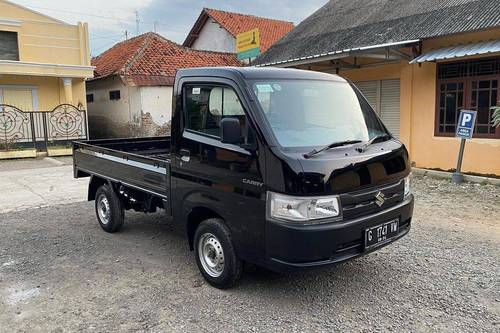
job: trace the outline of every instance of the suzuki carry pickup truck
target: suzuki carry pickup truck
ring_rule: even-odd
[[[410,190],[410,163],[407,150],[402,143],[391,135],[359,90],[351,83],[335,75],[291,69],[263,68],[197,68],[178,70],[174,84],[171,129],[170,137],[93,140],[74,143],[74,174],[76,178],[89,177],[88,201],[94,200],[97,219],[103,230],[112,233],[119,231],[124,222],[124,211],[129,210],[152,213],[160,209],[165,211],[176,231],[185,236],[203,277],[212,285],[219,288],[229,288],[240,278],[245,262],[282,272],[334,264],[375,251],[406,235],[410,231],[414,200]]]

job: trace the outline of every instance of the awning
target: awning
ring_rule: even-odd
[[[450,59],[468,56],[481,55],[491,53],[500,52],[500,40],[492,40],[488,41],[452,46],[431,50],[419,56],[410,62],[410,64]]]

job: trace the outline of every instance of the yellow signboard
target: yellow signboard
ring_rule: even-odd
[[[259,30],[258,28],[245,32],[241,33],[236,36],[236,41],[237,53],[240,53],[248,51],[254,49],[259,49],[260,51],[260,35]]]

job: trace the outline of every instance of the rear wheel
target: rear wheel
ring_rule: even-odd
[[[119,231],[123,225],[124,221],[124,210],[120,200],[110,185],[104,184],[97,189],[95,199],[95,207],[97,219],[102,229],[109,233],[113,233]]]
[[[232,242],[230,231],[221,219],[215,218],[203,221],[199,226],[196,231],[194,239],[196,259],[200,271],[204,277],[212,286],[222,289],[231,288],[240,278],[242,273],[243,267],[242,261],[238,258]]]

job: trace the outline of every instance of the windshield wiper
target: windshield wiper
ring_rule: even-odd
[[[380,141],[384,141],[386,139],[391,139],[392,137],[388,134],[381,134],[383,135],[378,135],[374,137],[367,142],[361,147],[356,148],[357,151],[361,153],[365,151],[367,147],[371,145],[376,142]]]
[[[338,147],[354,144],[362,142],[361,140],[347,140],[343,141],[335,142],[322,148],[318,150],[314,149],[308,153],[304,154],[304,158],[308,159],[313,156],[317,154],[326,150]]]

